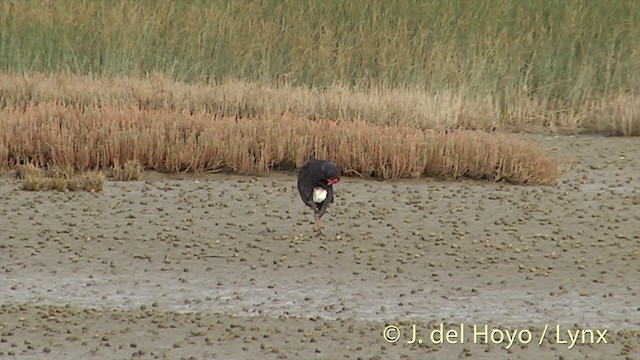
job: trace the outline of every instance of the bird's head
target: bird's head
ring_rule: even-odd
[[[324,172],[325,176],[327,179],[327,186],[331,186],[338,183],[340,181],[341,173],[340,169],[333,163],[331,162],[324,162],[321,166],[323,172]]]

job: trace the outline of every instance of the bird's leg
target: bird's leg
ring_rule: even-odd
[[[315,230],[318,232],[320,232],[320,218],[317,213],[316,215],[315,213],[315,219],[316,223]]]

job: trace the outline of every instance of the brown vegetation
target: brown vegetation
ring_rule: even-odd
[[[394,125],[415,127],[421,129],[455,129],[461,127],[486,130],[495,128],[520,131],[557,131],[565,133],[596,132],[611,135],[640,135],[640,97],[631,94],[608,97],[587,103],[576,109],[563,109],[531,96],[525,88],[512,103],[506,104],[493,95],[480,96],[463,88],[442,90],[435,92],[418,89],[385,88],[353,89],[337,85],[325,89],[284,86],[274,87],[236,80],[230,80],[215,84],[189,84],[172,81],[160,75],[147,79],[119,77],[97,79],[87,76],[30,73],[23,75],[0,74],[0,107],[25,109],[32,105],[52,103],[85,110],[103,107],[112,108],[135,107],[141,110],[160,110],[191,113],[202,112],[214,115],[240,117],[273,117],[286,113],[298,118],[346,121],[363,120],[376,125]]]
[[[220,117],[202,112],[192,113],[163,110],[141,110],[137,107],[76,108],[49,103],[18,109],[1,109],[0,115],[0,163],[12,167],[25,163],[32,163],[38,166],[69,167],[80,171],[101,169],[106,170],[135,159],[143,168],[166,172],[231,170],[237,173],[261,173],[274,169],[294,169],[310,157],[331,158],[348,174],[386,179],[427,175],[453,179],[463,177],[496,181],[502,180],[520,184],[556,184],[560,174],[558,161],[548,158],[538,147],[508,135],[467,130],[449,131],[420,130],[415,128],[398,126],[377,126],[358,120],[337,122],[322,120],[307,120],[291,115],[239,119],[235,117]]]

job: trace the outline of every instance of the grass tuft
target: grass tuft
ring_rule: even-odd
[[[40,191],[43,187],[43,178],[40,170],[31,164],[27,164],[18,167],[17,174],[19,178],[23,180],[22,185],[22,189],[28,191]]]
[[[16,171],[17,177],[22,180],[22,189],[28,191],[44,191],[55,190],[60,192],[75,191],[99,192],[103,190],[105,180],[105,176],[99,171],[89,171],[78,175],[70,166],[57,167],[47,170],[39,168],[29,162],[27,165],[18,165]]]
[[[111,179],[118,181],[136,181],[140,179],[142,175],[143,168],[139,161],[135,160],[130,160],[125,162],[124,166],[114,166],[111,172]]]
[[[84,173],[79,176],[80,182],[79,188],[80,188],[86,191],[93,192],[98,192],[102,191],[105,183],[106,178],[104,174],[100,171],[89,171]]]
[[[21,179],[26,179],[30,177],[33,178],[41,175],[41,170],[37,167],[31,163],[27,163],[25,164],[16,166],[16,176]]]

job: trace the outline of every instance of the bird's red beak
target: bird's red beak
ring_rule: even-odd
[[[334,178],[328,180],[328,186],[331,186],[338,183],[340,180],[339,176]]]

